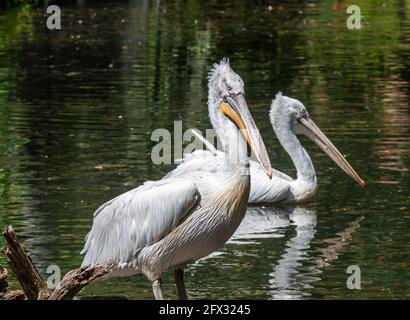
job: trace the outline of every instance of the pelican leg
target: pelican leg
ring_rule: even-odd
[[[177,292],[179,300],[187,300],[187,296],[184,283],[184,273],[183,269],[175,269],[174,272],[175,281],[177,289]]]
[[[154,296],[156,300],[164,300],[162,292],[161,284],[162,282],[161,278],[158,279],[153,281],[152,285],[153,291]]]

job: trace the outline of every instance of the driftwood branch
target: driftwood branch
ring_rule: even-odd
[[[10,291],[8,288],[7,276],[8,274],[7,270],[0,267],[0,300],[24,300],[25,298],[24,292],[20,290]]]
[[[59,285],[54,290],[50,290],[23,247],[18,241],[12,226],[8,226],[3,233],[6,243],[5,256],[10,267],[20,284],[23,290],[10,291],[7,287],[7,271],[0,267],[0,299],[5,299],[9,300],[16,299],[43,300],[65,300],[72,299],[86,286],[97,279],[107,274],[113,268],[113,264],[103,265],[99,265],[92,267],[81,267],[68,272],[61,281]]]
[[[88,267],[81,267],[73,270],[67,273],[62,280],[55,290],[53,291],[48,299],[51,300],[70,300],[86,286],[91,283],[95,280],[103,276],[109,272],[112,267],[112,263],[111,265],[98,265],[92,268]]]
[[[5,252],[6,259],[9,265],[19,282],[26,296],[30,300],[37,300],[49,295],[49,291],[44,280],[34,265],[30,257],[26,253],[24,249],[17,240],[16,235],[12,227],[7,227],[3,233],[3,237],[5,238],[7,245]]]
[[[0,293],[3,293],[7,291],[8,284],[7,281],[7,270],[0,267]]]

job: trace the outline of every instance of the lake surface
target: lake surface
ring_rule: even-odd
[[[187,2],[137,1],[98,2],[94,1],[67,1],[62,3],[62,31],[46,30],[46,9],[41,7],[0,8],[0,228],[12,224],[44,276],[49,265],[59,265],[64,273],[78,266],[83,259],[79,254],[92,221],[92,214],[100,204],[148,180],[161,178],[173,165],[154,165],[151,160],[151,132],[157,128],[173,129],[173,121],[182,119],[183,129],[196,128],[203,130],[210,127],[207,115],[207,74],[211,66],[225,56],[230,57],[232,67],[244,78],[248,104],[267,146],[274,167],[294,176],[293,165],[276,140],[268,119],[269,102],[278,91],[301,100],[307,107],[312,117],[367,182],[363,190],[310,141],[301,137],[316,166],[320,188],[316,201],[308,206],[292,208],[250,207],[240,228],[227,244],[209,257],[189,265],[185,277],[190,298],[225,299],[343,299],[410,298],[410,71],[410,1],[361,1],[362,30],[347,30],[346,1],[286,1],[278,2],[256,1],[254,6],[247,1],[210,1],[206,3],[193,0]],[[138,299],[152,299],[151,285],[142,274],[134,277],[98,282],[83,291],[84,295],[118,295]],[[346,284],[349,265],[358,265],[361,271],[361,290],[349,290]],[[169,271],[164,277],[164,292],[167,298],[175,298],[173,276]],[[7,265],[2,255],[0,265]],[[10,285],[17,287],[13,277]]]

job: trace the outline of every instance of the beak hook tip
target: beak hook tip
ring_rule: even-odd
[[[366,182],[363,180],[361,178],[359,183],[362,188],[366,187]]]

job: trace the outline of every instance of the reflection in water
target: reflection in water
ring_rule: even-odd
[[[321,280],[319,275],[323,272],[323,268],[331,265],[346,248],[352,239],[354,234],[360,227],[360,223],[365,217],[360,217],[350,222],[346,228],[336,233],[334,237],[326,238],[316,242],[321,242],[325,246],[318,250],[321,254],[311,257],[311,243],[315,236],[317,223],[317,211],[314,207],[288,206],[284,207],[249,207],[242,223],[229,242],[233,244],[240,244],[249,243],[258,239],[277,238],[283,237],[288,231],[294,233],[285,244],[284,251],[274,265],[273,271],[269,275],[269,285],[271,289],[272,299],[300,299],[310,295],[308,289],[313,288],[313,283]]]
[[[273,299],[299,299],[310,295],[307,289],[313,288],[313,283],[321,280],[318,275],[322,273],[323,268],[331,265],[339,256],[352,239],[353,234],[360,227],[360,223],[365,217],[360,217],[349,223],[347,228],[337,233],[335,237],[321,240],[326,246],[320,250],[320,255],[316,257],[310,257],[308,253],[311,246],[311,242],[314,238],[316,225],[317,214],[315,209],[298,208],[294,208],[290,215],[290,219],[295,227],[296,235],[287,242],[285,252],[278,261],[276,266],[271,274],[272,278],[270,282],[273,289],[272,294]],[[304,264],[308,264],[307,269],[309,271],[300,272]]]
[[[281,299],[300,298],[305,294],[301,291],[307,287],[304,282],[313,279],[307,274],[300,274],[299,269],[305,261],[309,261],[308,251],[310,247],[310,242],[314,239],[317,216],[317,212],[315,208],[305,208],[297,206],[270,207],[260,206],[250,206],[247,210],[244,218],[239,227],[228,242],[228,244],[239,245],[249,245],[253,244],[260,245],[262,241],[269,239],[273,239],[272,243],[275,247],[277,241],[281,238],[288,238],[290,233],[296,232],[296,235],[289,238],[284,247],[279,245],[280,252],[284,251],[276,262],[263,256],[253,259],[259,259],[258,263],[269,265],[274,265],[274,271],[268,273],[269,277],[269,288],[274,299]],[[225,253],[222,251],[216,251],[209,256],[201,260],[200,263],[211,258],[219,257]],[[270,250],[275,250],[273,246]]]
[[[365,218],[362,216],[356,219],[350,223],[347,228],[337,233],[336,232],[337,237],[326,239],[322,241],[328,245],[320,250],[320,254],[314,261],[314,265],[319,269],[331,265],[332,262],[337,259],[340,253],[342,252],[352,239],[353,234],[360,228],[360,222]]]
[[[249,207],[243,220],[240,226],[231,239],[229,243],[244,243],[254,241],[257,239],[276,238],[284,237],[286,233],[297,233],[289,239],[285,245],[284,252],[274,265],[273,272],[269,273],[269,285],[273,299],[298,299],[308,294],[303,291],[309,287],[309,282],[319,279],[307,274],[303,274],[298,270],[310,259],[309,255],[310,243],[314,238],[317,219],[317,213],[316,209],[312,207],[287,206],[285,207]],[[309,270],[309,274],[313,272],[318,273],[314,270]],[[273,263],[269,261],[262,261],[265,263]]]
[[[285,245],[284,252],[276,263],[273,272],[269,273],[269,285],[272,291],[272,297],[275,299],[294,299],[301,298],[303,294],[303,289],[306,288],[305,279],[312,279],[306,275],[302,275],[298,272],[298,268],[301,267],[304,261],[309,260],[308,252],[310,244],[314,237],[317,220],[317,212],[315,208],[308,208],[288,206],[284,207],[249,207],[242,223],[231,239],[229,243],[243,243],[252,239],[271,238],[277,238],[284,237],[286,232],[296,232],[296,235],[290,238]]]
[[[401,173],[408,172],[409,168],[405,161],[410,157],[410,139],[407,138],[410,134],[410,128],[406,125],[410,123],[410,115],[407,103],[407,91],[409,87],[409,82],[401,81],[393,77],[389,79],[382,90],[383,96],[383,101],[387,107],[380,119],[380,130],[383,130],[383,137],[376,142],[375,147],[375,153],[377,156],[377,161],[376,166],[383,172],[375,183],[386,184],[399,184],[401,180],[389,180],[387,172],[394,172]]]
[[[240,243],[245,240],[249,240],[260,238],[274,238],[283,237],[283,230],[288,227],[290,222],[289,219],[289,214],[288,210],[271,207],[248,207],[244,218],[239,227],[229,241],[232,243]]]
[[[300,298],[304,295],[303,291],[307,286],[307,281],[313,281],[308,275],[302,276],[298,270],[302,265],[304,261],[309,260],[308,251],[310,244],[314,237],[317,218],[317,213],[315,209],[309,208],[296,207],[287,209],[289,213],[289,219],[297,234],[289,239],[286,243],[285,251],[277,263],[273,271],[270,275],[271,279],[269,282],[272,288],[272,295],[273,299],[296,299]]]

